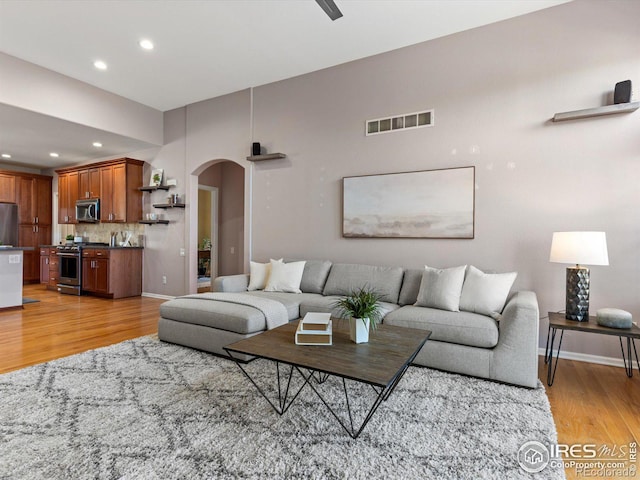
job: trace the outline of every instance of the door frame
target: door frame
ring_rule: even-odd
[[[219,232],[218,217],[219,188],[206,185],[198,184],[198,190],[205,190],[211,192],[211,229],[210,236],[213,247],[211,251],[210,269],[211,273],[211,281],[218,275],[219,240],[218,239]]]

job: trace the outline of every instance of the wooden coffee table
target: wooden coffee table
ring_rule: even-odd
[[[310,387],[352,438],[357,438],[382,402],[388,398],[430,335],[431,331],[384,325],[379,325],[371,335],[368,343],[356,344],[350,340],[347,321],[333,318],[333,346],[310,346],[296,345],[294,339],[298,320],[255,336],[228,345],[224,349],[278,414],[283,415],[295,400],[306,385]],[[255,382],[247,372],[241,361],[233,356],[234,353],[249,355],[270,360],[276,362],[278,399],[276,405]],[[377,395],[361,425],[354,425],[345,379],[372,385]],[[349,418],[349,426],[342,421],[323,397],[314,383],[322,383],[330,376],[339,377],[342,381]],[[296,371],[305,381],[295,393],[290,392],[291,378]],[[283,381],[280,377],[280,363],[289,366]]]

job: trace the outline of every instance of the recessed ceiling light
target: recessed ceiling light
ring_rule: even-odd
[[[51,152],[49,155],[54,158],[58,158],[59,156],[59,154],[55,152]]]
[[[10,156],[12,155],[8,154],[5,153],[1,155],[3,157],[1,158],[9,159],[12,157]]]
[[[141,39],[139,43],[140,47],[146,50],[150,50],[154,49],[154,43],[147,39]]]
[[[107,69],[107,65],[104,61],[100,60],[96,60],[94,63],[94,67],[100,70],[105,70]]]
[[[102,143],[98,142],[93,142],[93,144],[92,145],[97,148],[99,148],[103,146]]]

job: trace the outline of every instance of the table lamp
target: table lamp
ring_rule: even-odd
[[[589,311],[589,288],[590,284],[589,269],[581,265],[609,265],[605,232],[554,232],[552,240],[549,262],[575,264],[575,267],[566,267],[566,318],[578,321],[588,321]]]

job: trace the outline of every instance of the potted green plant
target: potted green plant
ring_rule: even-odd
[[[381,296],[372,289],[366,287],[362,287],[354,290],[348,295],[334,302],[333,306],[338,309],[341,316],[349,319],[351,340],[356,343],[364,343],[368,342],[370,330],[375,330],[377,323],[381,320],[382,314],[380,302]]]
[[[71,234],[67,234],[65,238],[67,244],[73,243],[74,237],[75,236]]]

